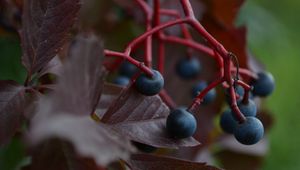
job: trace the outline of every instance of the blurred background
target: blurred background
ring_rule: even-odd
[[[299,133],[300,127],[300,116],[298,109],[300,103],[300,99],[298,90],[300,86],[300,80],[298,76],[300,73],[299,65],[300,59],[300,19],[298,15],[300,5],[300,1],[294,0],[288,0],[284,1],[276,0],[249,0],[242,9],[238,23],[239,21],[247,24],[249,31],[248,42],[251,49],[254,53],[266,66],[273,74],[276,80],[276,89],[274,94],[267,101],[268,108],[271,110],[275,118],[275,123],[269,134],[270,138],[270,149],[265,161],[262,169],[267,170],[281,169],[292,170],[300,169],[300,160],[299,156],[300,150],[300,137]]]
[[[250,49],[255,56],[265,64],[267,69],[272,72],[276,80],[276,89],[274,94],[266,100],[267,105],[274,115],[275,123],[269,134],[270,148],[263,165],[263,170],[285,169],[286,170],[296,170],[300,169],[300,160],[299,156],[300,150],[300,113],[298,113],[300,103],[300,99],[298,90],[300,86],[300,81],[299,77],[300,73],[299,65],[300,61],[300,20],[299,15],[300,1],[296,0],[248,0],[241,9],[237,24],[246,24],[248,28],[248,41]],[[25,71],[20,62],[21,51],[20,44],[18,37],[5,35],[0,29],[0,79],[14,79],[21,83],[25,80]],[[16,140],[7,147],[0,149],[0,169],[7,170],[14,169],[16,164],[23,160],[24,149],[20,142]]]

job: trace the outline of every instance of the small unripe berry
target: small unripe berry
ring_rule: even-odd
[[[170,136],[174,138],[178,138],[180,139],[190,137],[195,133],[197,126],[197,122],[194,116],[189,112],[183,108],[177,108],[179,109],[172,110],[170,114],[167,118],[166,124],[166,128]]]

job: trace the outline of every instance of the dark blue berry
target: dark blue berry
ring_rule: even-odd
[[[249,99],[247,103],[242,102],[244,101],[239,102],[238,106],[240,110],[243,114],[244,116],[249,117],[255,117],[257,113],[257,108],[255,102],[253,100]]]
[[[176,66],[176,71],[179,76],[184,79],[192,79],[196,77],[197,77],[201,70],[201,64],[197,58],[186,58],[179,60]]]
[[[163,87],[164,85],[164,80],[162,76],[158,71],[154,70],[151,71],[153,71],[153,75],[154,76],[150,77],[144,73],[143,73],[136,79],[135,86],[137,90],[138,91],[142,94],[147,95],[145,96],[150,96],[158,94]]]
[[[121,67],[120,65],[119,74],[120,74],[124,76],[131,77],[135,74],[136,74],[138,70],[136,66],[131,63],[126,61],[127,62],[122,63]]]
[[[239,85],[238,84],[235,88],[236,95],[238,96],[237,101],[238,103],[242,101],[243,97],[244,97],[245,91],[243,87]],[[231,102],[230,93],[228,88],[225,93],[226,100],[229,105]],[[255,98],[254,97],[251,91],[250,90],[249,97],[251,99]]]
[[[239,124],[234,132],[234,135],[237,140],[241,143],[247,145],[251,145],[256,143],[263,138],[264,133],[264,129],[263,125],[260,120],[254,117],[246,117],[246,121],[243,123]]]
[[[195,118],[191,113],[186,110],[182,108],[179,108],[172,111],[171,112],[167,119],[166,124],[166,128],[170,136],[174,138],[180,138],[178,139],[186,138],[191,136],[195,133],[197,126],[197,122]]]
[[[220,125],[223,131],[227,133],[231,133],[230,134],[234,133],[235,130],[238,124],[238,123],[233,116],[231,111],[232,110],[228,109],[222,113],[220,120]]]
[[[123,76],[119,76],[115,78],[113,82],[115,84],[122,86],[126,86],[130,83],[130,79],[127,77]]]
[[[237,85],[235,89],[237,95],[239,95],[239,99],[242,99],[243,95],[244,97],[245,92],[244,88],[242,86],[238,85]]]
[[[253,82],[253,94],[261,97],[265,97],[268,96],[274,91],[275,87],[275,81],[271,73],[267,72],[261,72],[256,75],[258,75],[258,79]]]
[[[133,142],[133,144],[139,151],[147,153],[151,153],[157,150],[157,148],[149,145],[138,142],[133,141],[132,144]]]
[[[195,97],[203,90],[207,87],[207,83],[203,81],[201,81],[192,88],[192,93],[193,97]],[[215,89],[211,89],[205,96],[202,102],[204,104],[208,104],[215,100],[216,96],[216,91]]]

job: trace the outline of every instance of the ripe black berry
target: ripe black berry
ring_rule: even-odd
[[[200,82],[193,87],[192,92],[193,97],[195,97],[203,90],[207,87],[207,83],[203,81]],[[211,103],[214,99],[215,101],[216,95],[216,91],[215,89],[211,89],[205,96],[202,102],[203,104],[207,104]]]
[[[126,61],[127,62],[122,63],[122,65],[121,65],[119,70],[119,74],[127,77],[131,77],[136,73],[137,73],[138,70],[136,66],[131,63]]]
[[[137,90],[138,91],[142,94],[147,95],[145,96],[150,96],[158,94],[163,87],[164,85],[164,80],[162,76],[158,71],[154,70],[153,71],[153,75],[154,76],[150,77],[144,73],[143,73],[136,79],[135,86]]]
[[[195,133],[197,126],[197,122],[194,116],[189,112],[183,108],[179,108],[172,111],[171,112],[167,119],[166,124],[166,128],[170,136],[174,138],[186,138],[191,136]]]
[[[255,102],[253,100],[249,99],[247,103],[239,102],[238,106],[240,110],[243,114],[244,116],[249,117],[255,117],[257,113],[257,108]]]
[[[256,143],[260,140],[262,139],[264,132],[264,128],[260,120],[254,117],[246,117],[246,121],[243,123],[238,125],[234,133],[235,138],[241,143],[247,145],[251,145]]]
[[[176,66],[176,72],[181,78],[186,79],[191,79],[197,77],[201,70],[201,64],[198,59],[194,58],[186,58],[179,60]]]
[[[231,109],[228,109],[222,113],[220,120],[220,125],[223,131],[230,134],[234,133],[235,130],[238,124],[238,123],[235,119],[232,114]]]
[[[130,79],[127,77],[123,76],[119,76],[115,78],[113,82],[115,84],[122,86],[126,86],[130,83]]]
[[[261,97],[265,97],[270,95],[273,91],[275,87],[275,81],[271,73],[267,72],[261,72],[259,73],[258,74],[258,79],[253,82],[253,94]]]

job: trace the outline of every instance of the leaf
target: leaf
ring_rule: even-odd
[[[220,169],[215,167],[209,166],[204,163],[194,162],[179,159],[168,157],[158,156],[147,154],[133,154],[131,158],[130,165],[132,169],[133,170],[146,170],[144,169],[151,170],[158,170],[156,169],[163,170],[197,170],[222,170]]]
[[[156,147],[163,148],[170,148],[175,149],[179,147],[191,147],[195,146],[200,145],[200,143],[192,137],[187,138],[183,139],[174,139],[170,137],[166,131],[165,124],[166,124],[166,120],[165,118],[162,118],[158,119],[153,119],[141,121],[132,121],[124,122],[117,124],[113,125],[113,129],[127,137],[132,140],[149,145]]]
[[[189,138],[178,140],[180,139],[173,139],[167,135],[165,126],[166,118],[169,113],[169,109],[168,108],[157,95],[149,97],[143,95],[139,93],[132,87],[128,89],[123,90],[119,97],[115,102],[111,104],[109,108],[101,120],[101,121],[110,125],[118,132],[128,137],[132,140],[142,143],[157,147],[176,148],[182,146],[189,147],[201,144],[191,137]]]
[[[223,150],[216,154],[216,156],[222,165],[225,169],[234,170],[239,170],[243,169],[244,170],[248,170],[261,169],[263,164],[263,157],[244,154],[228,150]]]
[[[63,66],[62,62],[57,54],[54,58],[41,69],[38,75],[38,77],[42,77],[44,75],[49,73],[53,74],[58,75],[60,74],[60,70],[61,70]]]
[[[98,167],[95,162],[91,159],[78,156],[74,151],[74,149],[70,143],[57,139],[51,139],[42,143],[35,148],[31,151],[32,158],[31,163],[32,164],[25,168],[31,170],[42,170],[40,169],[47,170],[98,170],[102,170],[102,168]]]
[[[116,101],[111,105],[102,119],[102,122],[109,124],[113,124],[132,121],[141,121],[159,118],[165,118],[167,117],[169,113],[169,109],[168,108],[157,95],[148,97],[141,94],[137,92],[134,88],[135,87],[131,87],[126,90],[125,90],[121,93]]]
[[[96,111],[96,115],[100,118],[102,118],[105,113],[106,113],[108,109],[112,104],[119,96],[121,92],[124,88],[123,88],[119,86],[113,85],[115,84],[104,83],[103,88],[103,90],[98,104],[95,113]]]
[[[239,61],[240,66],[244,68],[248,68],[247,39],[246,40],[247,34],[247,30],[244,26],[236,28],[234,27],[225,27],[220,23],[209,16],[207,16],[203,19],[202,23],[207,30],[229,51],[234,53],[237,57]]]
[[[106,125],[94,122],[89,115],[94,112],[94,109],[98,103],[102,89],[104,72],[101,68],[101,63],[103,55],[102,46],[98,39],[92,35],[87,36],[79,35],[75,40],[70,48],[70,58],[66,61],[55,89],[49,96],[41,97],[38,103],[36,114],[31,123],[30,133],[27,138],[31,144],[35,145],[50,138],[56,137],[70,142],[80,156],[89,157],[94,158],[98,165],[106,165],[112,161],[119,159],[127,159],[130,152],[135,151],[129,141],[124,137],[117,134]]]
[[[1,145],[9,141],[10,139],[15,133],[20,126],[22,118],[22,114],[24,110],[25,106],[25,88],[17,83],[13,81],[9,81],[1,80],[0,83],[0,145]]]
[[[41,0],[26,0],[24,3],[23,14],[22,21],[23,19],[22,29],[20,33],[23,51],[22,61],[28,72],[29,76],[37,72],[45,66],[58,52],[62,47],[67,39],[67,35],[75,21],[78,12],[80,7],[79,0],[67,0],[63,1],[57,0],[51,0],[47,1]]]
[[[53,95],[53,98],[57,101],[53,103],[53,108],[57,108],[61,111],[80,115],[84,115],[91,114],[95,109],[98,103],[102,89],[104,71],[101,67],[102,62],[103,58],[103,50],[102,43],[96,36],[92,35],[80,35],[75,38],[70,49],[70,56],[69,60],[64,63],[64,68],[61,72],[56,91]]]
[[[217,21],[221,23],[227,27],[233,27],[238,14],[239,10],[244,2],[246,0],[229,0],[225,1],[213,0],[207,2],[209,7],[208,6],[209,10],[208,10],[211,16]]]
[[[66,113],[55,113],[59,115],[48,115],[42,112],[44,111],[40,109],[38,113],[31,124],[33,124],[31,128],[30,133],[28,137],[29,142],[33,145],[39,144],[41,142],[54,137],[68,141],[73,145],[76,151],[80,156],[85,157],[89,157],[94,158],[98,165],[106,165],[112,161],[117,160],[121,158],[127,160],[130,152],[134,151],[134,150],[129,141],[123,136],[121,136],[116,133],[107,126],[106,125],[97,123],[89,117],[85,116],[77,116]],[[45,109],[47,102],[45,102],[39,107]]]

